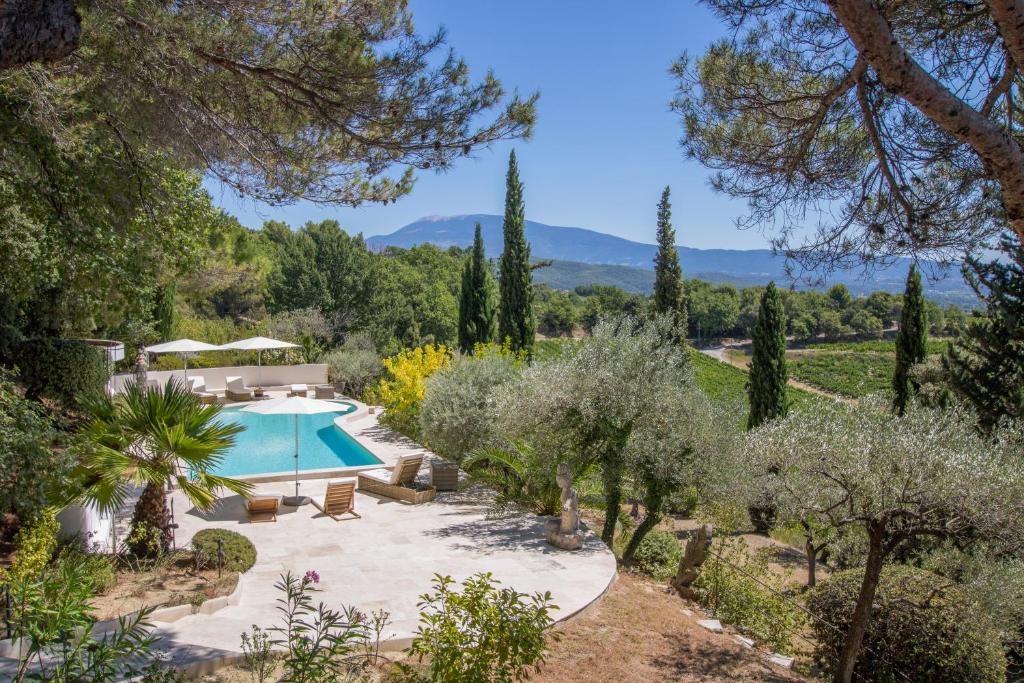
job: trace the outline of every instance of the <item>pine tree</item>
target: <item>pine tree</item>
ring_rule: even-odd
[[[496,322],[492,278],[486,261],[481,230],[481,225],[477,222],[472,252],[467,259],[463,270],[459,306],[459,346],[463,353],[471,353],[477,343],[486,344],[494,341],[496,333]]]
[[[534,317],[529,244],[525,237],[525,213],[522,184],[519,179],[517,160],[513,149],[510,155],[508,168],[503,229],[504,239],[504,250],[501,258],[500,279],[499,337],[502,342],[508,340],[513,351],[525,350],[528,354],[532,352],[536,325]]]
[[[1016,236],[1007,233],[1001,240],[1000,249],[1008,258],[986,263],[968,257],[964,270],[965,277],[977,296],[986,302],[985,312],[975,311],[958,340],[949,347],[942,360],[951,388],[974,407],[979,417],[979,425],[988,429],[1004,417],[1024,419],[1024,246]]]
[[[903,415],[912,396],[917,393],[919,386],[911,379],[910,372],[911,366],[924,362],[927,354],[927,316],[920,273],[913,264],[908,273],[903,300],[903,308],[896,340],[896,366],[893,378],[893,409],[898,415]]]
[[[788,411],[786,391],[788,376],[786,364],[785,313],[781,296],[774,283],[770,282],[762,296],[758,316],[752,332],[752,356],[748,388],[750,411],[748,419],[748,429],[752,429],[771,419],[784,416]]]
[[[675,232],[671,224],[670,188],[666,186],[658,205],[657,222],[657,236],[658,250],[655,261],[654,308],[657,313],[672,316],[681,337],[685,339],[687,327],[687,316],[681,268],[675,242]]]

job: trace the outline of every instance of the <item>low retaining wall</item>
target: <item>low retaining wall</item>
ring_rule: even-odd
[[[311,392],[315,384],[328,384],[328,364],[304,364],[296,365],[252,366],[189,368],[188,377],[203,377],[207,391],[223,391],[226,387],[226,377],[241,376],[245,384],[250,387],[258,384],[268,389],[287,388],[292,384],[303,383],[309,385]],[[185,370],[148,371],[146,378],[164,384],[172,376],[184,380]],[[122,373],[111,376],[111,389],[116,393],[122,391],[126,382],[135,378],[133,373]]]
[[[147,618],[147,622],[157,622],[170,623],[189,615],[196,614],[212,614],[226,607],[237,605],[240,601],[243,589],[242,577],[240,573],[236,585],[231,594],[206,600],[200,605],[184,604],[159,608],[150,613]],[[0,658],[19,659],[27,646],[22,644],[22,640],[0,640]],[[119,623],[118,618],[94,623],[92,633],[94,637],[100,637],[111,632],[116,629]],[[122,616],[125,620],[134,618],[139,614],[138,610]]]

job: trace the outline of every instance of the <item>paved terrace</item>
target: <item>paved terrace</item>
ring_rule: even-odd
[[[182,494],[174,493],[177,514],[179,546],[188,543],[194,533],[206,527],[226,528],[250,537],[257,549],[257,564],[243,576],[240,603],[209,615],[198,614],[157,626],[170,661],[182,665],[237,656],[241,633],[255,623],[264,628],[278,623],[275,583],[283,571],[301,574],[315,569],[321,577],[317,599],[332,607],[352,605],[367,613],[382,608],[391,613],[391,622],[384,635],[391,650],[406,646],[418,624],[417,597],[429,590],[434,574],[447,574],[459,581],[477,572],[490,571],[502,584],[526,593],[550,591],[559,609],[555,617],[565,619],[600,597],[616,576],[615,559],[592,531],[582,549],[570,553],[553,548],[543,540],[543,519],[530,515],[492,517],[488,492],[479,488],[461,493],[440,494],[435,502],[415,506],[360,492],[355,505],[362,518],[335,521],[312,506],[282,508],[276,523],[248,523],[241,497],[225,498],[213,513],[204,514],[190,508]],[[388,464],[403,453],[418,452],[435,457],[414,443],[381,426],[362,408],[344,429]],[[257,484],[259,493],[293,494],[295,484],[283,481]],[[326,479],[303,481],[301,494],[322,498]],[[419,477],[427,476],[427,460]]]

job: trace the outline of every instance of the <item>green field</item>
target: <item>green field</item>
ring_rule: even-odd
[[[710,357],[694,349],[689,349],[689,358],[693,366],[697,385],[706,393],[713,398],[743,405],[744,425],[746,420],[747,404],[746,388],[748,377],[747,373],[728,364]],[[806,406],[823,399],[810,393],[789,387],[787,391],[791,407]]]
[[[895,354],[849,351],[821,351],[787,354],[787,365],[790,377],[833,393],[855,398],[889,390],[895,364]]]
[[[815,343],[807,344],[806,349],[832,351],[852,351],[886,353],[895,353],[895,340],[873,340],[871,341],[849,342]],[[950,339],[928,339],[927,348],[929,355],[936,355],[944,352]]]

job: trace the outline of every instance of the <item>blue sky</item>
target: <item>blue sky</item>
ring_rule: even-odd
[[[736,230],[732,220],[744,211],[743,204],[714,193],[708,185],[709,170],[684,158],[679,146],[682,122],[667,109],[675,87],[667,68],[684,50],[696,55],[725,30],[704,6],[688,0],[662,0],[633,3],[581,0],[497,2],[482,0],[410,0],[418,31],[425,34],[444,24],[450,43],[478,75],[492,67],[507,89],[541,93],[534,137],[529,141],[503,142],[458,163],[455,169],[440,175],[421,171],[412,194],[393,205],[339,208],[300,203],[284,207],[272,207],[241,199],[211,182],[207,185],[217,202],[252,228],[271,218],[298,225],[308,220],[336,218],[347,231],[368,235],[389,233],[423,216],[503,212],[505,168],[509,149],[516,147],[525,188],[527,218],[549,224],[585,227],[643,242],[654,242],[655,207],[663,186],[671,184],[674,222],[680,244],[703,248],[765,248],[767,240],[758,232]]]

